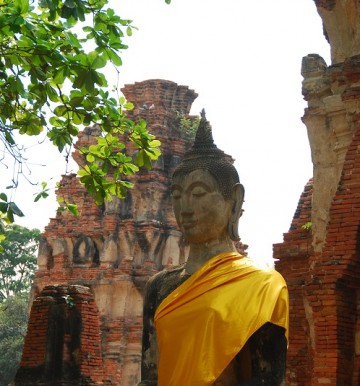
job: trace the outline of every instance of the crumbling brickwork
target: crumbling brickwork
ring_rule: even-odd
[[[328,66],[322,58],[315,54],[309,55],[303,59],[302,70],[303,80],[303,95],[308,104],[303,119],[308,131],[314,169],[313,178],[306,186],[302,195],[289,232],[285,233],[283,243],[274,245],[274,258],[279,259],[276,266],[288,282],[290,297],[290,340],[288,356],[287,385],[297,386],[334,385],[358,385],[360,381],[360,299],[359,295],[360,235],[360,94],[359,90],[360,74],[360,47],[357,43],[359,34],[359,4],[352,1],[333,1],[316,1],[332,51],[332,65]]]
[[[147,279],[165,266],[178,264],[186,260],[186,251],[173,214],[169,193],[172,173],[191,141],[190,136],[179,127],[179,116],[188,116],[193,100],[198,96],[193,90],[170,81],[150,80],[125,86],[123,92],[127,99],[135,104],[135,108],[129,115],[132,120],[146,119],[149,129],[162,143],[162,156],[153,166],[151,171],[143,170],[131,179],[136,187],[130,191],[125,200],[114,199],[99,208],[80,184],[75,175],[63,176],[57,195],[77,204],[80,215],[76,217],[69,213],[59,212],[50,222],[42,236],[38,258],[38,268],[33,285],[33,303],[21,366],[16,379],[16,385],[39,385],[46,375],[46,366],[52,354],[57,357],[51,361],[58,364],[57,384],[66,384],[71,376],[64,370],[73,351],[65,350],[66,343],[70,338],[66,332],[62,332],[62,343],[55,340],[50,353],[46,354],[52,329],[56,327],[48,318],[60,317],[59,327],[66,325],[66,314],[75,309],[80,318],[81,334],[78,346],[77,373],[69,384],[86,384],[84,379],[93,384],[135,385],[139,379],[141,352],[142,322],[142,290]],[[81,300],[85,295],[82,291],[73,295],[76,305],[74,309],[69,307],[62,292],[66,288],[87,288],[91,309]],[[84,130],[79,136],[77,147],[93,144],[100,130],[95,126]],[[38,374],[36,380],[26,384],[30,374]],[[78,163],[82,162],[81,156],[76,152],[73,156]],[[98,346],[93,353],[90,347],[95,339]],[[51,311],[55,306],[57,313]]]
[[[16,385],[89,385],[106,384],[101,349],[101,341],[98,309],[93,295],[88,287],[62,285],[64,286],[46,286],[38,297],[34,300],[31,311],[20,368],[16,377]]]
[[[311,242],[311,229],[304,229],[304,225],[310,223],[311,217],[312,180],[310,180],[300,198],[289,232],[284,235],[284,242],[281,244],[274,245],[274,257],[280,260],[276,262],[276,267],[286,279],[289,290],[290,318],[290,343],[288,349],[287,370],[287,375],[288,385],[309,385],[310,375],[312,370],[312,366],[310,338],[313,333],[313,322],[310,318],[306,318],[307,305],[304,301],[304,287],[306,275],[308,271],[309,257],[312,251]]]
[[[313,240],[311,229],[303,229],[302,225],[311,220],[312,181],[307,185],[301,198],[290,231],[284,235],[284,243],[274,245],[274,257],[280,259],[276,267],[285,277],[289,287],[290,299],[290,342],[288,354],[288,385],[317,385],[321,384],[342,385],[358,385],[360,381],[360,299],[359,295],[360,253],[360,124],[347,151],[347,153],[337,191],[332,200],[324,245],[320,252],[315,252],[311,245]]]

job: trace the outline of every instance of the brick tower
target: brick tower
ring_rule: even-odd
[[[336,385],[356,386],[360,384],[360,174],[360,8],[359,2],[331,0],[315,0],[318,10],[323,20],[325,34],[331,46],[332,65],[328,66],[320,56],[312,54],[303,59],[302,68],[304,97],[308,104],[303,119],[308,131],[313,161],[313,177],[306,186],[300,200],[289,231],[284,234],[284,242],[274,246],[274,257],[278,259],[277,268],[284,276],[289,286],[290,302],[290,339],[288,355],[287,385],[295,386]]]
[[[128,116],[135,121],[144,118],[147,122],[149,129],[161,142],[162,155],[151,171],[143,170],[133,177],[134,187],[124,200],[115,199],[101,207],[96,206],[74,175],[63,176],[57,194],[77,204],[80,215],[76,217],[64,212],[51,219],[42,236],[38,258],[38,268],[33,285],[33,302],[21,365],[14,385],[34,385],[41,384],[74,385],[79,384],[132,386],[138,382],[141,356],[142,316],[142,291],[145,283],[150,276],[164,267],[185,262],[186,252],[173,214],[169,192],[171,176],[182,155],[190,145],[190,136],[180,129],[178,116],[188,116],[192,104],[197,95],[193,90],[170,81],[160,80],[149,80],[125,86],[123,90],[124,96],[136,106]],[[84,146],[94,143],[95,137],[100,132],[96,126],[80,132],[77,146]],[[75,152],[74,159],[81,163],[81,157]]]

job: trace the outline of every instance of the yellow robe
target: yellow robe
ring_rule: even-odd
[[[279,273],[274,270],[263,270],[257,267],[247,258],[235,252],[228,252],[216,256],[211,259],[162,301],[155,314],[155,323],[159,352],[158,375],[158,386],[197,386],[210,385],[214,382],[242,348],[253,333],[268,321],[284,328],[288,339],[288,293],[285,281]]]

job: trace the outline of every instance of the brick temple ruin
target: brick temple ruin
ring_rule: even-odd
[[[146,119],[149,129],[162,142],[162,155],[150,171],[142,170],[130,180],[137,186],[129,192],[125,200],[115,199],[101,207],[97,206],[81,185],[75,175],[63,176],[57,194],[78,205],[80,217],[61,211],[50,222],[42,236],[38,258],[38,268],[33,285],[33,300],[21,365],[16,377],[16,385],[56,384],[133,385],[138,382],[140,371],[142,327],[142,291],[148,278],[166,266],[179,264],[185,261],[186,253],[174,216],[170,199],[170,182],[173,171],[185,151],[191,144],[189,135],[179,127],[179,116],[188,116],[192,104],[197,94],[186,86],[180,86],[173,82],[161,80],[151,80],[124,86],[123,95],[136,106],[129,116],[133,120]],[[100,130],[93,126],[80,133],[77,146],[87,146],[93,143]],[[80,164],[83,158],[76,152],[73,157]],[[142,106],[153,106],[149,110]]]
[[[283,243],[274,245],[274,258],[280,259],[276,266],[288,282],[290,297],[290,341],[288,357],[287,385],[360,385],[360,187],[360,3],[355,1],[315,0],[316,4],[323,21],[324,33],[330,43],[332,64],[328,66],[322,58],[314,54],[303,58],[302,68],[304,97],[308,104],[303,119],[308,131],[313,165],[313,177],[307,184],[301,197],[289,231],[285,233]]]
[[[175,223],[168,192],[172,171],[189,143],[189,138],[179,129],[175,112],[188,115],[196,93],[188,88],[168,81],[152,80],[126,86],[123,91],[128,100],[134,102],[136,107],[132,114],[132,119],[146,118],[151,131],[161,140],[163,155],[150,172],[141,172],[134,179],[136,186],[125,201],[115,200],[103,207],[97,207],[79,184],[75,175],[63,177],[59,192],[79,204],[80,217],[76,218],[60,212],[46,227],[40,247],[38,261],[39,266],[33,286],[33,302],[21,365],[15,381],[15,385],[134,385],[139,378],[142,317],[142,290],[148,277],[163,267],[185,261],[186,251]],[[303,119],[308,131],[314,171],[301,196],[292,222],[283,242],[274,246],[274,258],[278,259],[276,266],[288,283],[290,295],[290,341],[288,355],[287,386],[360,385],[360,77],[360,4],[354,0],[315,0],[331,50],[331,66],[315,53],[305,57],[302,64],[303,94],[308,104]],[[91,144],[97,132],[97,127],[86,129],[79,137],[79,145]],[[151,110],[141,109],[144,103],[155,107]]]

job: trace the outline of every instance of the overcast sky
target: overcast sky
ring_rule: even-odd
[[[283,233],[287,232],[303,188],[312,174],[310,150],[305,126],[301,121],[305,106],[301,92],[301,58],[311,53],[318,53],[329,63],[330,49],[322,33],[321,20],[316,10],[313,0],[261,0],[255,1],[233,0],[172,0],[172,5],[166,5],[164,0],[113,0],[112,7],[124,18],[132,19],[139,29],[127,42],[130,48],[122,54],[123,62],[120,77],[121,85],[154,78],[170,80],[195,90],[199,95],[193,105],[191,113],[197,115],[204,106],[213,129],[214,138],[217,146],[235,158],[241,181],[245,187],[245,211],[240,224],[240,234],[243,242],[249,245],[249,255],[256,259],[272,259],[272,244],[281,242]],[[28,184],[23,182],[13,198],[25,213],[26,217],[20,221],[21,225],[42,229],[54,215],[57,206],[53,195],[45,202],[35,204],[25,197],[33,194]],[[48,165],[42,168],[34,166],[31,177],[33,182],[42,181],[50,174],[56,182],[65,169],[61,157],[55,158],[37,149],[36,155],[44,157],[35,161]],[[0,191],[9,183],[1,178]]]

